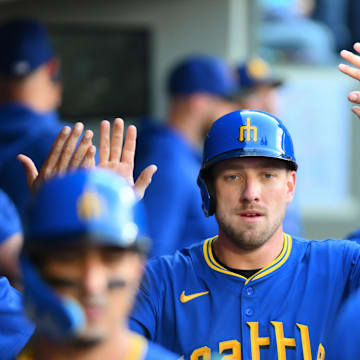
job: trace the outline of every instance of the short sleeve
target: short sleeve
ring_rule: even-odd
[[[161,296],[161,280],[154,277],[154,273],[156,273],[152,266],[147,265],[142,282],[138,291],[133,310],[130,319],[130,329],[141,334],[149,339],[154,341],[156,334],[156,325],[158,322],[158,300]]]

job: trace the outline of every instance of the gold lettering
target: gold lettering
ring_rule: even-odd
[[[293,338],[286,338],[284,337],[283,324],[282,322],[271,321],[271,324],[274,326],[275,330],[276,339],[278,355],[278,359],[281,360],[286,360],[286,347],[294,347],[296,346],[295,339]]]
[[[322,344],[320,342],[317,355],[317,360],[324,360],[325,358],[325,350]]]
[[[190,359],[193,360],[199,360],[202,356],[202,360],[211,360],[211,351],[209,347],[205,346],[204,346],[193,351],[193,352]]]
[[[252,119],[248,118],[245,120],[247,121],[247,125],[246,126],[244,125],[240,127],[240,134],[239,141],[243,142],[245,139],[245,130],[246,132],[246,140],[247,142],[251,141],[251,131],[253,131],[253,141],[256,142],[257,142],[257,127],[255,126],[251,126],[251,120]]]
[[[239,341],[235,340],[230,340],[228,341],[224,341],[219,343],[219,352],[221,355],[224,351],[228,350],[232,350],[232,354],[224,355],[221,360],[241,360],[241,345]]]
[[[268,346],[270,343],[270,338],[268,337],[259,337],[259,323],[257,322],[247,322],[247,324],[250,328],[251,345],[252,359],[253,360],[260,360],[260,347],[263,346]]]
[[[310,341],[309,331],[308,326],[296,323],[297,327],[300,329],[301,339],[302,341],[303,357],[304,360],[312,360],[311,350]]]

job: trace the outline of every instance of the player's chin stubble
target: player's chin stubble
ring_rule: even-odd
[[[281,224],[285,214],[285,210],[284,213],[279,218],[275,220],[268,226],[264,228],[260,228],[259,224],[248,224],[241,228],[236,228],[236,225],[231,224],[227,217],[220,213],[216,212],[216,217],[219,227],[228,239],[230,241],[239,249],[245,251],[250,251],[255,250],[259,248],[267,242],[276,232]]]

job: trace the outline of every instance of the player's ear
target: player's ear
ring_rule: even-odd
[[[296,171],[290,170],[288,170],[287,173],[287,189],[286,187],[287,193],[287,203],[290,203],[294,197],[296,184]]]

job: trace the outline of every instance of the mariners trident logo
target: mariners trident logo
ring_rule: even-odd
[[[102,204],[100,196],[96,192],[92,191],[85,191],[78,200],[77,203],[77,209],[78,217],[83,219],[88,220],[100,217],[102,212]]]
[[[258,136],[257,131],[257,127],[251,125],[251,120],[249,117],[245,120],[247,121],[246,125],[241,126],[240,129],[240,137],[237,139],[241,142],[245,141],[248,142],[252,141],[257,142]],[[246,139],[245,136],[245,132],[246,134]]]

